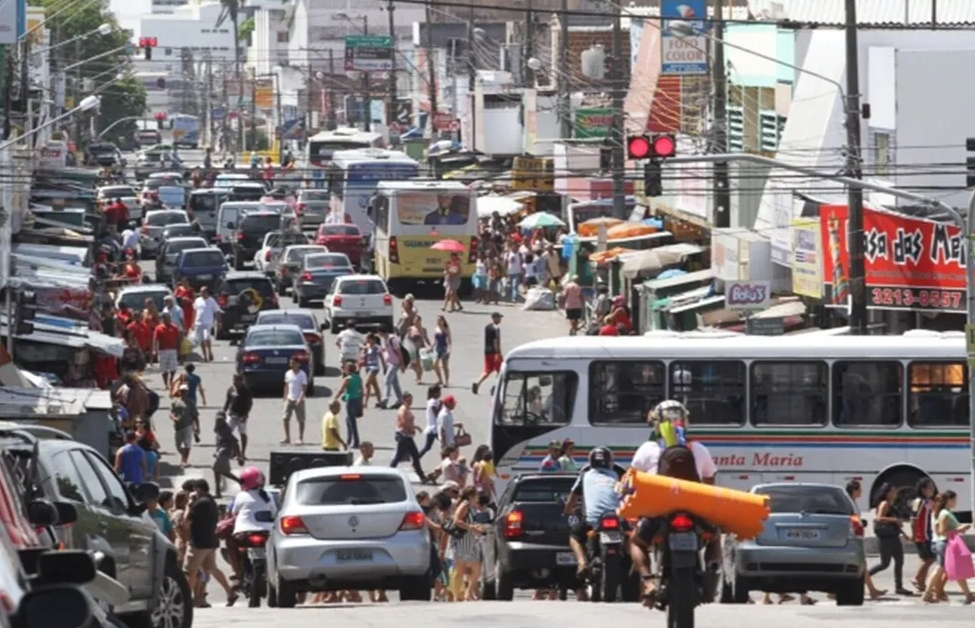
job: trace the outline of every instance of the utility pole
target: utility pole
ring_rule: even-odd
[[[847,144],[846,164],[847,176],[858,179],[862,178],[861,147],[857,19],[856,0],[845,0],[846,90],[847,97],[846,110]],[[867,316],[864,253],[863,189],[848,185],[848,205],[847,246],[849,253],[851,302],[849,324],[852,333],[858,335],[867,334]]]
[[[277,120],[278,162],[279,165],[283,164],[285,150],[284,147],[285,140],[284,135],[284,124],[281,87],[280,74],[274,74],[275,100],[275,116]]]
[[[611,83],[613,120],[612,131],[610,139],[612,146],[613,213],[613,217],[626,220],[625,183],[624,122],[623,111],[624,107],[623,70],[624,60],[622,48],[623,41],[622,28],[622,15],[620,7],[614,7],[615,12],[613,26],[613,47],[610,78]]]
[[[257,150],[256,146],[257,142],[256,127],[256,104],[257,82],[256,74],[253,70],[251,73],[251,97],[250,120],[250,147],[252,151]]]
[[[466,145],[468,149],[473,149],[475,132],[474,99],[475,86],[477,78],[477,69],[476,56],[474,47],[475,43],[475,18],[473,5],[471,5],[467,27],[467,52],[468,86],[467,98],[468,108],[470,137],[463,137],[463,131],[458,131],[458,140]]]
[[[527,4],[526,19],[525,49],[524,57],[521,61],[521,65],[523,69],[523,74],[524,82],[527,87],[534,87],[535,83],[535,74],[533,69],[529,66],[528,62],[533,56],[535,47],[534,42],[534,0],[528,0]]]
[[[337,127],[336,120],[335,95],[335,86],[334,79],[335,73],[334,60],[334,56],[332,48],[328,48],[329,91],[329,105],[327,113],[328,130],[333,130]],[[325,85],[321,86],[324,90]]]
[[[560,123],[560,138],[572,138],[571,88],[570,80],[572,73],[569,67],[568,52],[569,27],[568,22],[568,0],[561,0],[561,12],[558,17],[560,24],[560,71],[557,76],[559,81],[559,98],[558,107]]]
[[[370,77],[368,72],[363,72],[362,80],[363,84],[363,113],[364,131],[371,131],[371,109],[370,86]],[[363,34],[368,36],[369,32],[368,17],[363,15]]]
[[[230,107],[228,91],[228,83],[229,73],[225,67],[224,69],[222,83],[222,88],[221,101],[223,105],[224,113],[221,126],[224,152],[229,152],[233,157],[233,153],[243,149],[240,145],[235,146],[233,151],[228,150],[230,142],[229,131],[229,127]],[[240,125],[240,116],[238,111],[237,120]]]
[[[241,69],[242,64],[241,59],[241,48],[239,36],[239,0],[223,0],[223,4],[227,7],[229,16],[232,24],[234,41],[234,76],[237,83],[238,95],[236,108],[238,125],[237,126],[237,150],[241,151],[241,160],[243,160],[243,151],[245,147],[244,135],[243,102],[244,86]]]
[[[431,20],[431,15],[430,4],[425,5],[426,47],[426,53],[428,80],[428,96],[430,108],[428,120],[428,127],[430,131],[430,137],[435,138],[437,134],[434,123],[436,115],[438,110],[436,72],[434,58],[433,33],[433,24]]]
[[[725,0],[715,0],[712,22],[714,31],[713,44],[713,54],[711,68],[714,93],[714,101],[711,152],[723,154],[728,152],[727,117],[727,80],[724,41],[725,28],[724,15]],[[728,162],[721,161],[713,164],[713,214],[712,223],[715,228],[730,228],[730,178]]]
[[[75,74],[72,89],[72,107],[77,107],[81,99],[82,87],[82,68],[80,64],[75,69]],[[77,145],[80,141],[80,116],[73,116],[73,131],[72,136]],[[80,40],[74,43],[75,54],[75,58],[79,60],[81,53],[81,45]]]
[[[212,116],[213,108],[212,104],[213,84],[213,78],[212,57],[211,50],[206,50],[205,55],[206,91],[204,96],[205,118],[206,124],[205,128],[206,132],[206,144],[211,147],[213,146],[213,123]]]
[[[397,105],[398,97],[397,72],[397,45],[394,16],[395,8],[393,0],[388,0],[387,6],[389,34],[392,42],[391,61],[391,66],[389,74],[388,92],[387,96],[388,100],[386,117],[387,127],[397,120],[397,113],[398,109]]]

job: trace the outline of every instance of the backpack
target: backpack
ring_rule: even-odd
[[[689,481],[698,482],[702,481],[698,473],[694,456],[689,444],[679,444],[666,447],[661,443],[661,452],[658,462],[658,475]]]

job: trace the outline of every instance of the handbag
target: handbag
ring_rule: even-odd
[[[899,525],[893,523],[874,520],[874,529],[875,533],[878,538],[897,538],[900,534],[901,530]]]
[[[952,533],[949,537],[945,549],[945,557],[944,564],[945,572],[949,580],[956,581],[966,580],[975,577],[975,565],[973,565],[972,556],[966,545],[963,537],[956,533]]]
[[[462,427],[456,427],[454,437],[454,443],[457,447],[461,447],[470,446],[472,443],[472,436]]]
[[[234,531],[235,517],[231,516],[219,521],[215,529],[215,534],[218,539],[225,540],[231,537]]]
[[[434,361],[433,354],[430,350],[426,349],[421,349],[419,352],[419,356],[421,364],[423,371],[428,372],[433,370],[433,363]]]

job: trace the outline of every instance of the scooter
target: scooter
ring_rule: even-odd
[[[254,531],[241,536],[237,539],[241,554],[241,566],[242,574],[240,582],[240,590],[248,599],[248,606],[253,608],[259,607],[266,588],[267,571],[266,566],[266,544],[270,533],[266,531]]]

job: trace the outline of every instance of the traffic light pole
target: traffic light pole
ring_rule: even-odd
[[[611,133],[613,197],[613,217],[623,220],[627,219],[625,196],[624,112],[623,67],[624,61],[623,57],[622,12],[618,6],[615,11],[613,26],[613,44],[611,70],[610,76],[612,95],[612,112],[613,116]]]
[[[718,153],[728,153],[727,114],[727,81],[724,40],[724,0],[715,0],[712,25],[714,30],[713,39],[712,80],[714,89],[713,116],[714,123],[711,150]],[[718,228],[730,228],[730,187],[729,164],[725,161],[720,161],[713,164],[713,227]]]
[[[6,347],[9,356],[13,359],[14,353],[14,340],[16,323],[14,313],[13,290],[9,283],[5,288],[5,303],[7,323],[7,342]]]

